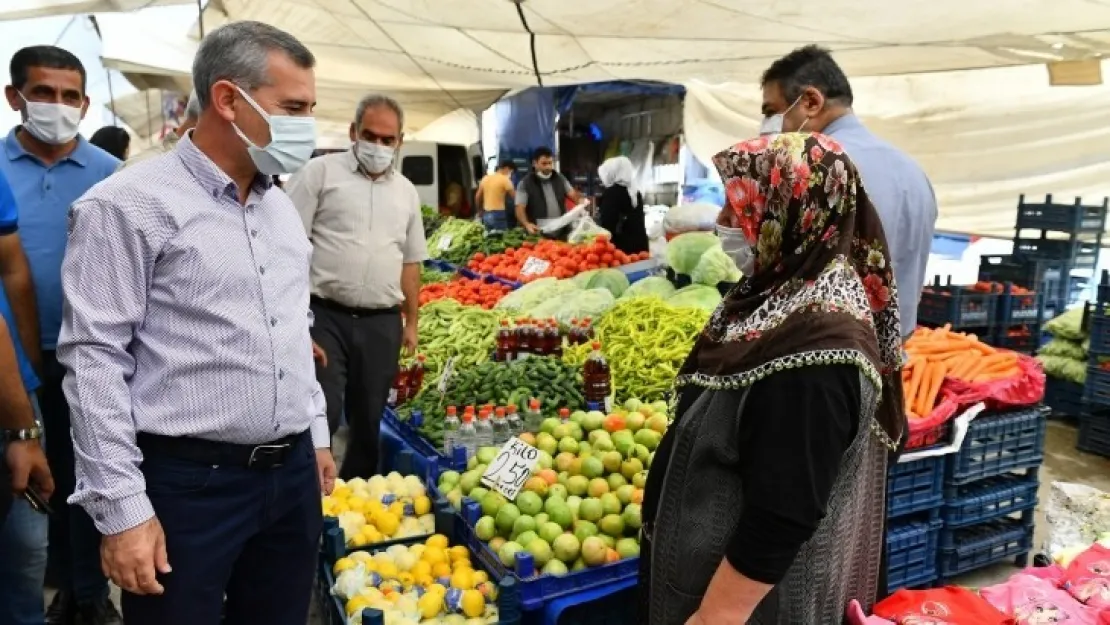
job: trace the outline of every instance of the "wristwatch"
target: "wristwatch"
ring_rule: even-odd
[[[43,430],[38,424],[30,428],[14,429],[6,429],[0,430],[0,439],[5,442],[38,440],[42,438]]]

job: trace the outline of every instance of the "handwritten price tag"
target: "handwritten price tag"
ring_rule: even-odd
[[[438,382],[437,389],[441,395],[446,393],[449,381],[453,374],[455,366],[455,357],[451,356],[446,362]]]
[[[438,251],[447,251],[450,247],[452,240],[452,235],[444,235],[440,237],[438,244]]]
[[[534,257],[529,257],[525,262],[520,273],[525,276],[542,274],[548,270],[550,266],[550,262],[546,260]]]
[[[481,482],[504,496],[510,501],[514,500],[531,474],[538,461],[538,450],[515,437],[511,437],[503,446],[494,460],[481,477]]]

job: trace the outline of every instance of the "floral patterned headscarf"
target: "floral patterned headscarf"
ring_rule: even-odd
[[[895,283],[880,218],[864,190],[859,173],[840,145],[830,138],[819,134],[790,133],[757,138],[737,145],[713,157],[726,188],[728,225],[740,229],[753,248],[754,270],[726,296],[709,321],[678,376],[676,387],[743,388],[778,370],[811,365],[853,363],[883,392],[872,430],[886,446],[896,449],[905,429],[900,375],[902,352]]]

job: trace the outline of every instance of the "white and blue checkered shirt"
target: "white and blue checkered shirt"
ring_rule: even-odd
[[[115,534],[142,523],[154,514],[139,467],[143,457],[136,444],[136,432],[256,445],[310,429],[316,448],[330,446],[323,394],[315,378],[310,339],[309,276],[311,249],[292,201],[260,175],[242,206],[234,182],[185,136],[172,152],[127,168],[91,189],[71,207],[69,242],[63,266],[64,317],[57,357],[68,369],[63,388],[71,408],[78,485],[69,502],[84,506],[103,534]]]

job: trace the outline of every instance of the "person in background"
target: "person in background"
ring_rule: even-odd
[[[882,221],[889,245],[892,263],[899,286],[901,327],[907,338],[916,328],[917,310],[938,215],[938,205],[932,186],[925,173],[911,157],[869,131],[852,112],[853,94],[849,81],[828,50],[810,45],[795,50],[771,64],[762,76],[762,134],[802,131],[821,133],[834,138],[840,143],[856,165]]]
[[[122,162],[129,158],[131,137],[125,129],[114,126],[104,126],[99,129],[90,137],[89,142],[93,145],[107,152]]]
[[[581,200],[581,196],[561,173],[554,170],[554,160],[552,151],[546,147],[540,147],[534,151],[532,159],[533,169],[521,179],[517,186],[515,196],[515,214],[518,223],[530,233],[536,234],[545,223],[558,218],[566,213],[566,197],[576,203]],[[569,228],[560,233],[564,237]]]
[[[653,463],[665,469],[650,472],[645,488],[641,588],[647,615],[639,621],[653,625],[741,625],[745,623],[840,624],[850,600],[857,599],[868,612],[876,599],[882,552],[887,455],[905,435],[900,372],[902,353],[895,284],[880,220],[851,161],[835,141],[821,135],[791,133],[749,140],[717,155],[713,160],[728,191],[727,221],[753,250],[752,273],[731,290],[711,317],[676,379],[677,418],[660,443]]]
[[[481,181],[475,195],[475,205],[478,209],[482,222],[488,230],[506,230],[509,226],[509,220],[506,211],[506,206],[512,205],[514,193],[511,175],[515,168],[515,164],[510,160],[505,160],[498,164],[496,171],[485,176]]]
[[[200,115],[199,101],[194,90],[188,98],[184,113],[184,118],[181,124],[174,130],[166,133],[160,145],[156,148],[145,150],[121,163],[118,169],[123,169],[143,161],[160,155],[170,151],[175,147],[179,139],[189,130],[195,127]]]
[[[604,188],[597,205],[598,225],[610,232],[612,243],[619,249],[627,254],[631,254],[648,251],[648,240],[646,230],[642,195],[636,188],[633,181],[633,165],[625,155],[606,159],[598,169],[599,179]]]
[[[11,83],[4,89],[7,102],[23,119],[4,139],[0,170],[8,179],[20,212],[20,238],[30,266],[36,303],[25,302],[23,293],[6,290],[32,364],[42,360],[39,372],[42,385],[40,392],[48,460],[57,482],[51,505],[55,513],[50,516],[50,567],[57,572],[59,590],[46,614],[47,625],[72,623],[79,614],[85,623],[98,625],[120,623],[119,614],[109,597],[109,588],[99,563],[100,536],[85,511],[65,503],[75,487],[73,446],[70,435],[70,414],[62,388],[64,370],[57,360],[55,349],[62,320],[63,298],[60,269],[66,248],[68,212],[74,201],[115,171],[120,161],[78,135],[78,126],[88,110],[85,69],[74,54],[56,46],[31,46],[15,52],[10,63]],[[36,312],[42,335],[31,345],[24,325]]]
[[[236,21],[212,31],[199,44],[191,72],[202,112],[195,128],[184,136],[173,151],[124,170],[88,192],[72,206],[70,244],[62,270],[67,309],[57,351],[67,370],[64,389],[72,405],[78,488],[71,501],[87,509],[104,537],[100,563],[123,592],[122,606],[127,625],[195,625],[220,623],[226,595],[226,622],[301,625],[307,620],[322,527],[320,492],[330,492],[335,480],[323,395],[313,375],[308,273],[311,252],[290,199],[272,186],[270,176],[295,171],[308,160],[316,144],[314,58],[310,51],[290,34],[256,21]]]
[[[326,396],[330,428],[334,434],[344,413],[351,431],[339,476],[345,479],[374,475],[378,470],[380,421],[398,366],[398,357],[402,350],[411,355],[416,351],[421,263],[428,257],[418,194],[414,185],[393,168],[403,140],[404,112],[396,99],[373,93],[359,101],[350,129],[351,149],[314,158],[290,180],[285,188],[300,214],[304,229],[313,247],[311,270],[313,326],[312,335],[318,350],[316,374]]]
[[[41,625],[44,621],[44,581],[47,559],[48,517],[34,510],[22,496],[29,483],[46,500],[52,495],[54,485],[42,446],[42,428],[36,392],[41,384],[17,332],[14,312],[5,293],[0,290],[0,458],[0,509],[10,510],[10,514],[0,514],[0,623],[7,625]],[[17,206],[6,177],[0,173],[0,272],[10,272],[9,264],[14,258],[26,271],[26,262],[19,242]]]

